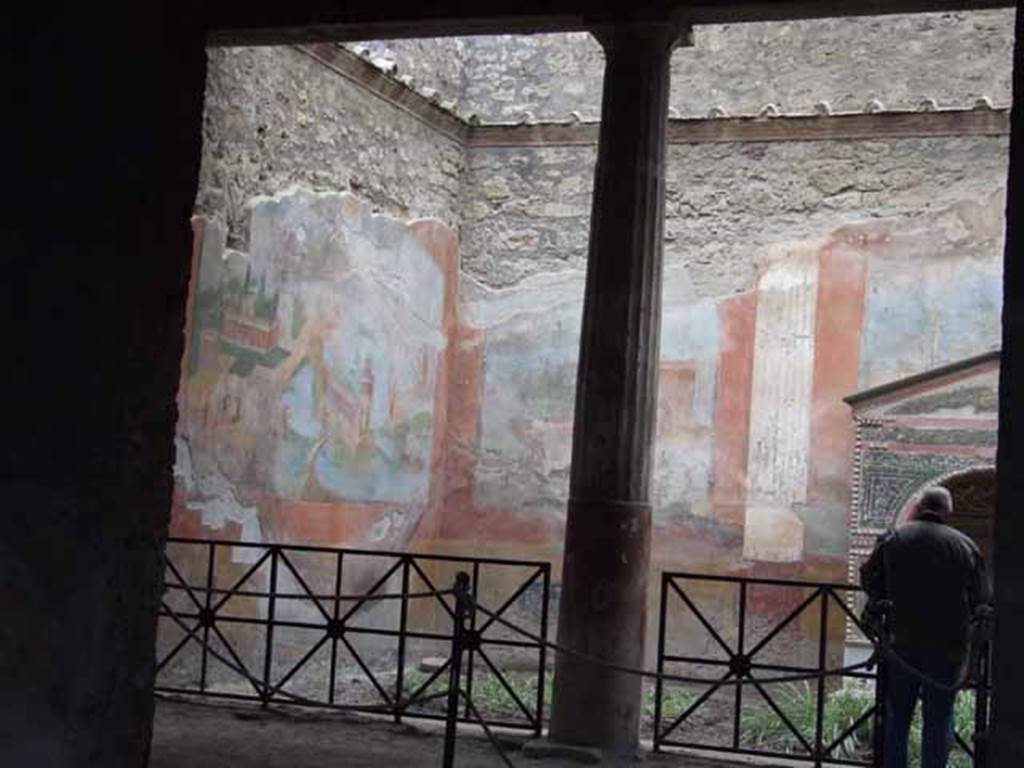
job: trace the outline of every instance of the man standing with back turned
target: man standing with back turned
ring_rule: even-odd
[[[907,768],[909,726],[919,695],[923,703],[922,768],[945,768],[953,739],[953,711],[957,684],[962,680],[969,649],[970,626],[977,608],[989,601],[989,586],[980,551],[972,540],[946,523],[953,511],[951,494],[943,487],[930,487],[922,493],[911,519],[880,539],[867,562],[861,568],[861,582],[871,602],[890,601],[894,652],[904,663],[890,662],[888,666],[884,753],[884,768]]]

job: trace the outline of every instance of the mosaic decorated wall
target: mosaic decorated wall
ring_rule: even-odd
[[[852,459],[854,480],[851,501],[851,527],[850,562],[851,576],[870,552],[877,536],[909,514],[915,495],[925,486],[941,484],[952,492],[954,507],[951,523],[972,537],[991,563],[995,506],[995,467],[998,418],[999,351],[994,351],[862,392],[851,398],[856,435]]]

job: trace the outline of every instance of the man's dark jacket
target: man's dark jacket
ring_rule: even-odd
[[[870,557],[861,568],[861,582],[870,599],[892,601],[893,648],[899,653],[934,656],[958,663],[963,662],[968,646],[970,621],[976,607],[990,600],[989,585],[980,551],[973,541],[932,514],[924,513],[915,520],[902,525],[881,538]]]

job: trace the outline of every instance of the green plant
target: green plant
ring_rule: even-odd
[[[861,717],[873,702],[873,689],[864,685],[850,683],[845,687],[826,694],[823,721],[822,739],[826,746],[830,746]],[[804,750],[803,744],[777,713],[763,701],[745,711],[742,723],[743,740],[752,746],[775,751],[796,752]],[[788,685],[772,697],[798,732],[810,743],[814,738],[817,714],[817,690],[806,683]],[[871,747],[871,721],[865,721],[852,731],[833,751],[833,756],[840,758],[864,757]]]
[[[676,686],[666,685],[662,692],[662,714],[663,722],[667,719],[673,719],[688,709],[697,698],[698,694],[692,692]],[[656,688],[652,685],[644,689],[643,708],[644,723],[654,727]]]
[[[478,709],[489,715],[512,718],[522,717],[522,712],[499,679],[487,670],[478,667],[474,672],[472,698]],[[532,713],[536,705],[537,695],[537,678],[535,672],[503,670],[502,674],[512,689]],[[688,708],[697,697],[696,693],[674,686],[666,686],[663,691],[662,710],[663,718],[674,717]],[[655,686],[644,686],[643,694],[642,713],[645,726],[653,727],[655,711]],[[413,694],[428,680],[429,675],[418,670],[407,670],[404,679],[405,696]],[[544,721],[550,720],[553,692],[553,676],[550,672],[545,675],[544,698]],[[443,692],[447,685],[447,673],[441,673],[421,695],[426,696]],[[422,706],[435,710],[443,710],[445,703],[443,699],[436,699]]]
[[[954,727],[956,731],[966,743],[970,744],[974,728],[975,696],[973,691],[965,691],[958,695],[954,708]],[[909,748],[909,766],[919,766],[921,757],[921,739],[923,726],[920,707],[918,707],[911,725]],[[948,764],[952,768],[972,768],[973,762],[968,754],[957,745],[953,745]]]
[[[480,711],[489,715],[516,718],[523,717],[523,713],[501,681],[489,671],[483,671],[478,667],[474,672],[471,693],[473,701]],[[509,686],[532,714],[535,708],[537,699],[537,678],[535,673],[510,670],[503,670],[502,674]],[[404,687],[406,696],[413,694],[429,679],[429,675],[418,670],[409,670],[405,672]],[[446,672],[439,675],[422,695],[427,696],[445,691],[449,682]],[[552,677],[549,673],[545,676],[544,701],[545,719],[549,718],[552,695]],[[434,709],[443,709],[445,702],[441,698],[424,705]],[[466,690],[466,680],[464,676],[462,686]]]
[[[874,686],[869,684],[848,682],[844,688],[827,694],[824,713],[823,740],[828,747],[871,706],[874,699]],[[746,712],[742,724],[744,738],[747,743],[762,748],[787,752],[802,750],[802,744],[776,713],[767,706],[759,706]],[[808,684],[788,686],[782,695],[774,697],[782,710],[804,737],[810,742],[814,734],[817,702],[816,690]],[[871,748],[871,721],[864,721],[834,751],[834,756],[842,758],[865,757]],[[973,731],[974,709],[974,692],[965,692],[958,696],[954,711],[954,728],[969,743]],[[911,726],[909,748],[909,766],[919,766],[922,728],[921,712],[918,706]],[[960,748],[954,745],[949,762],[950,768],[972,768],[972,759]]]
[[[408,698],[415,694],[419,698],[424,698],[443,693],[447,689],[448,675],[443,673],[430,683],[424,691],[419,690],[431,676],[414,669],[407,669],[404,674],[402,696]],[[412,705],[412,710],[425,710],[443,712],[445,707],[445,700],[441,697],[424,702],[417,702]]]

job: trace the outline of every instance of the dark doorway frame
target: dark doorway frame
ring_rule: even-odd
[[[0,320],[10,333],[0,463],[0,598],[6,621],[0,636],[0,737],[5,765],[142,766],[147,762],[151,727],[155,628],[172,485],[173,439],[189,268],[190,216],[199,176],[206,44],[270,44],[318,40],[583,30],[594,24],[675,12],[701,23],[1006,7],[1007,1],[857,0],[841,7],[820,1],[606,3],[597,18],[584,0],[438,3],[300,0],[291,2],[143,3],[116,0],[100,7],[63,4],[19,8],[3,31],[4,74],[13,78],[3,131],[9,148],[11,200],[2,232],[5,281],[0,290]],[[1024,34],[1018,13],[1008,200],[995,561],[998,609],[992,765],[1008,768],[1024,764],[1024,671],[1017,658],[1024,635],[1024,471],[1024,265],[1017,256],[1024,246],[1024,138],[1024,75],[1021,64]]]

